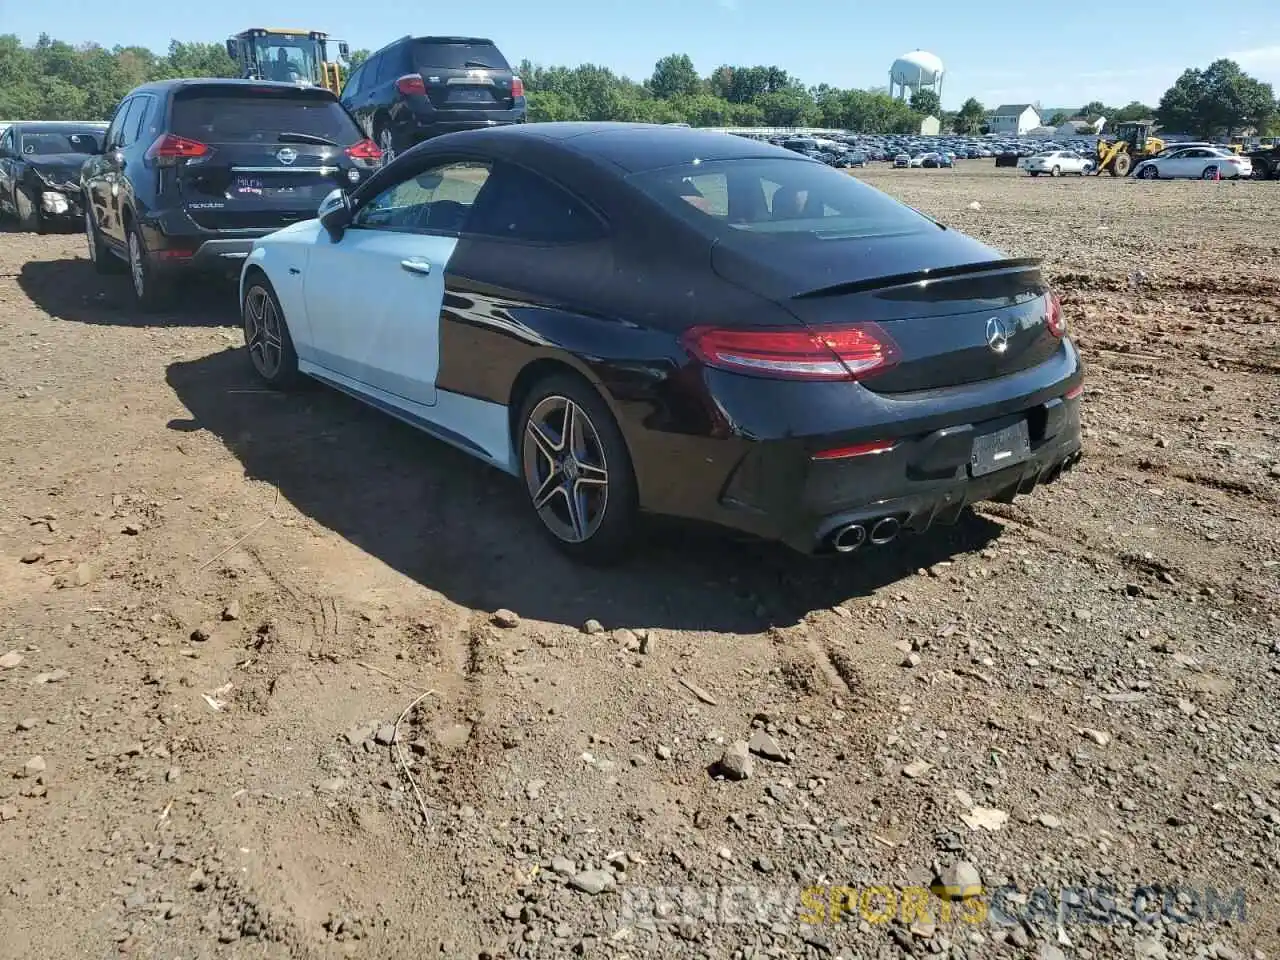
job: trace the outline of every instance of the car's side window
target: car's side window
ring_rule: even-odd
[[[587,207],[562,188],[519,166],[504,163],[495,169],[477,199],[464,231],[469,234],[539,243],[570,243],[596,239],[605,234],[604,225]]]
[[[489,177],[490,167],[487,163],[464,161],[441,165],[410,177],[384,190],[359,209],[353,221],[354,227],[398,231],[425,231],[445,233],[460,233],[476,200]]]
[[[133,98],[128,98],[119,105],[113,117],[104,140],[105,149],[110,150],[119,146],[120,136],[124,121],[134,102]]]
[[[5,131],[4,136],[0,136],[0,156],[11,155],[14,151],[14,137],[12,129]]]
[[[343,98],[349,98],[359,93],[361,80],[366,65],[364,63],[349,75],[347,82],[343,88],[340,96]]]
[[[135,108],[131,113],[123,130],[124,136],[121,146],[128,146],[140,139],[146,132],[146,122],[154,99],[150,96],[140,96],[135,98]]]

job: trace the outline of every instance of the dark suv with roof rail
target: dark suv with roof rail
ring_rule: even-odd
[[[526,122],[526,103],[523,84],[492,40],[468,37],[404,37],[374,52],[362,65],[352,72],[341,94],[342,103],[356,116],[366,134],[375,140],[388,159],[421,141],[441,133]]]
[[[250,80],[179,79],[152,83],[135,88],[118,106],[105,135],[102,154],[86,161],[80,174],[90,255],[100,273],[129,271],[135,298],[143,309],[165,304],[178,276],[191,269],[238,272],[256,237],[315,216],[318,205],[336,186],[354,190],[381,165],[381,153],[332,93],[324,88]]]

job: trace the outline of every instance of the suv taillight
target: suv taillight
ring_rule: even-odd
[[[155,161],[162,165],[171,165],[180,160],[197,158],[206,156],[212,151],[209,146],[201,142],[172,134],[162,134],[145,153],[146,159]]]
[[[382,151],[375,142],[369,139],[364,139],[345,149],[346,155],[353,159],[373,161],[379,160],[382,156]]]
[[[1048,303],[1048,310],[1046,316],[1046,325],[1050,333],[1054,336],[1060,338],[1066,334],[1067,323],[1061,302],[1056,294],[1051,293],[1047,295]]]
[[[707,366],[728,371],[773,379],[806,380],[855,380],[876,374],[894,365],[900,356],[898,346],[885,331],[874,323],[856,323],[825,327],[812,331],[803,328],[764,330],[745,328],[695,327],[686,332],[682,342],[689,352]]]
[[[514,76],[512,82],[512,98],[524,97],[525,93],[524,86],[522,79],[518,76]]]
[[[397,90],[404,95],[425,95],[427,91],[423,80],[421,76],[417,74],[409,74],[399,78],[396,82]]]

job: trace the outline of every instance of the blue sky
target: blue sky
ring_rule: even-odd
[[[1047,107],[1075,106],[1094,99],[1120,104],[1136,98],[1152,104],[1186,66],[1203,66],[1219,56],[1234,55],[1246,70],[1280,88],[1280,4],[1272,0],[1234,0],[1207,15],[1196,0],[1118,3],[1113,0],[1069,0],[1065,3],[1028,4],[1023,0],[879,2],[858,3],[826,0],[490,0],[479,3],[413,3],[399,0],[312,0],[309,4],[246,0],[156,5],[152,0],[58,0],[54,16],[40,3],[0,0],[0,32],[14,32],[30,43],[43,31],[71,43],[140,44],[163,51],[170,39],[216,41],[250,25],[319,28],[358,47],[375,48],[406,33],[483,35],[493,38],[512,62],[525,58],[542,63],[596,62],[641,80],[651,72],[654,61],[669,52],[687,52],[704,75],[721,63],[778,64],[811,85],[824,81],[839,86],[884,86],[892,59],[912,49],[930,50],[945,62],[944,105],[952,109],[971,94],[990,107],[1002,102],[1040,101]]]

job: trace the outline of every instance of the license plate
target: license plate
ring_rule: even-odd
[[[242,196],[261,196],[264,191],[264,185],[261,177],[237,176],[233,182],[232,191],[234,194]]]
[[[450,100],[457,102],[482,102],[490,100],[491,96],[488,90],[484,89],[462,89],[451,91]]]
[[[975,437],[971,454],[970,471],[973,476],[982,476],[1022,462],[1030,456],[1029,430],[1026,420],[1022,420],[1003,429]]]

